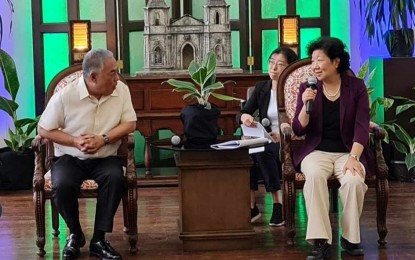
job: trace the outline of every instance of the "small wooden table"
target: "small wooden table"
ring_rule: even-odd
[[[180,194],[180,215],[178,223],[179,238],[183,241],[183,251],[206,250],[225,250],[248,249],[252,248],[255,233],[250,222],[250,196],[249,173],[252,162],[247,149],[227,150],[197,150],[175,149],[175,160],[178,171]]]

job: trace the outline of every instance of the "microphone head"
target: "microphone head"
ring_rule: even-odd
[[[270,125],[270,120],[268,118],[264,118],[261,120],[261,124],[265,127],[271,126]]]
[[[315,76],[312,76],[308,77],[307,81],[308,85],[316,85],[317,83],[317,78]]]
[[[181,140],[181,138],[179,136],[175,135],[171,137],[171,141],[172,145],[179,145]]]

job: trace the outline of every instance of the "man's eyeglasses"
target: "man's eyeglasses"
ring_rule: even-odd
[[[270,59],[269,58],[268,63],[270,66],[274,66],[277,65],[279,67],[285,67],[288,65],[282,62],[279,62],[272,59]]]

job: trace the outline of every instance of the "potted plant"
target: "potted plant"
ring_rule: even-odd
[[[180,117],[184,127],[184,134],[186,139],[185,148],[205,149],[210,148],[210,145],[217,142],[217,135],[219,134],[218,121],[220,114],[220,109],[215,105],[209,102],[209,98],[212,96],[218,99],[228,101],[241,99],[217,93],[214,92],[224,87],[224,85],[234,81],[227,81],[223,83],[216,80],[216,70],[217,60],[215,52],[209,52],[201,63],[194,60],[189,64],[188,71],[192,82],[170,79],[165,81],[173,87],[173,91],[186,93],[183,96],[183,100],[196,100],[197,103],[185,106],[181,112]]]
[[[409,21],[414,21],[415,15],[415,0],[359,0],[359,6],[361,15],[364,19],[365,24],[365,31],[371,44],[374,39],[376,39],[378,46],[382,37],[384,39],[391,57],[397,57],[412,56],[414,48],[414,33],[410,24]]]
[[[30,149],[33,138],[33,133],[36,128],[38,119],[27,118],[19,119],[17,115],[17,109],[20,107],[16,101],[20,86],[16,68],[14,61],[11,56],[0,48],[0,66],[4,79],[4,85],[6,90],[10,97],[0,96],[0,109],[9,115],[13,123],[13,127],[8,129],[8,134],[9,138],[4,140],[7,147],[0,148],[0,188],[5,189],[27,189],[32,186],[32,182],[34,167],[34,152]]]
[[[395,170],[395,174],[399,180],[404,181],[411,182],[415,182],[415,137],[410,135],[400,124],[394,123],[392,128],[390,130],[394,134],[397,140],[391,140],[397,151],[404,155],[404,161],[397,160],[393,161]],[[403,97],[394,96],[393,98],[404,102],[396,107],[396,116],[411,108],[415,107],[415,100]],[[409,123],[415,123],[415,116],[413,116],[409,119]]]
[[[389,98],[381,97],[377,97],[374,99],[370,98],[375,89],[372,85],[372,81],[376,71],[376,68],[375,68],[371,70],[369,68],[369,62],[367,59],[360,68],[357,74],[357,77],[363,79],[367,87],[367,91],[369,96],[370,112],[370,120],[376,123],[380,122],[376,122],[376,118],[378,110],[378,108],[383,106],[384,110],[388,109],[393,105],[394,101],[393,99]]]

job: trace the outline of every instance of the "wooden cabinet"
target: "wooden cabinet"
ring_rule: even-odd
[[[178,225],[179,237],[182,241],[184,251],[205,250],[222,250],[251,249],[255,234],[250,222],[250,199],[249,170],[252,165],[247,149],[229,150],[179,150],[175,151],[175,158],[179,173],[180,204]]]

